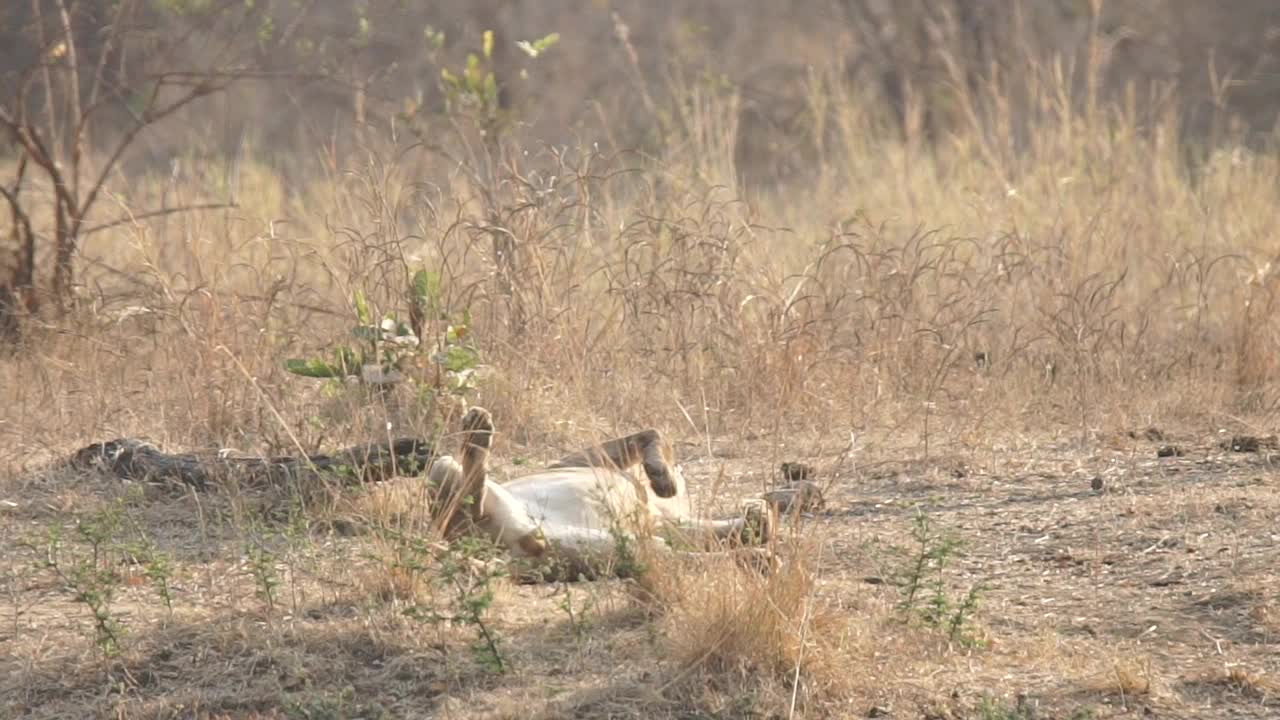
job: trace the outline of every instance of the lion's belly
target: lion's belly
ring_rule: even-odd
[[[640,507],[634,490],[624,476],[601,470],[572,468],[542,473],[518,479],[503,486],[522,504],[527,513],[544,527],[559,526],[598,529],[607,529],[619,523],[613,518],[629,516],[637,510],[647,512],[646,508]]]

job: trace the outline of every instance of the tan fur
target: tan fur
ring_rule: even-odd
[[[471,527],[507,548],[513,557],[527,560],[548,578],[592,577],[622,571],[618,548],[630,540],[661,553],[692,548],[698,551],[716,551],[728,544],[764,544],[771,538],[777,513],[761,500],[750,501],[745,516],[725,521],[696,518],[680,467],[672,463],[671,448],[657,431],[649,430],[613,440],[568,456],[546,468],[501,484],[487,478],[486,465],[493,428],[488,411],[474,407],[463,420],[462,465],[449,456],[440,457],[431,467],[430,478],[438,488],[444,514],[460,514]]]

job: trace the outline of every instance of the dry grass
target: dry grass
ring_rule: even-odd
[[[1190,717],[1264,717],[1273,712],[1277,649],[1274,453],[1222,450],[1223,437],[1274,430],[1280,341],[1273,256],[1280,159],[1273,153],[1225,143],[1189,165],[1176,118],[1081,102],[1045,67],[957,100],[970,126],[933,144],[888,125],[870,100],[815,70],[813,107],[823,107],[823,164],[809,179],[761,193],[737,186],[732,150],[738,97],[720,86],[688,86],[682,99],[689,134],[662,157],[605,156],[594,148],[517,152],[489,184],[475,182],[432,155],[373,146],[348,174],[289,187],[267,167],[244,162],[238,210],[170,218],[102,234],[84,247],[80,304],[65,322],[31,325],[24,344],[0,360],[0,713],[22,717],[662,717],[921,716],[966,718],[1033,703],[1053,717],[1121,715],[1138,707]],[[828,488],[828,508],[784,539],[780,572],[764,579],[730,562],[652,565],[642,596],[623,581],[535,588],[495,580],[485,617],[507,671],[498,674],[476,650],[477,628],[461,621],[422,621],[423,613],[457,614],[459,587],[440,580],[451,549],[429,541],[426,491],[415,477],[368,489],[264,494],[233,487],[132,491],[117,482],[48,468],[82,445],[114,436],[146,436],[169,448],[225,447],[272,454],[410,434],[454,447],[457,407],[424,406],[411,392],[384,397],[287,375],[282,362],[346,342],[357,287],[382,311],[405,312],[407,274],[422,265],[440,271],[449,309],[468,312],[488,373],[471,400],[494,411],[499,478],[609,436],[655,425],[675,439],[699,506],[716,513],[773,484],[780,460],[813,462]],[[965,544],[942,575],[951,590],[980,586],[971,645],[896,609],[917,508]],[[61,528],[64,558],[107,574],[120,647],[105,655],[84,595],[46,565],[52,528]],[[123,207],[198,201],[201,187],[140,176],[113,197]],[[122,518],[99,556],[75,529],[112,511]],[[167,558],[170,608],[145,571],[150,556]],[[498,566],[475,562],[465,584]],[[1161,444],[1182,454],[1157,460]]]
[[[673,696],[690,696],[690,703],[730,713],[749,711],[786,715],[797,703],[801,710],[844,695],[847,690],[846,662],[851,656],[847,626],[850,620],[817,595],[815,573],[821,556],[807,552],[816,549],[809,544],[791,549],[768,576],[730,557],[694,564],[659,563],[643,581],[645,592],[640,595],[647,609],[657,608],[664,637],[662,653],[672,665],[671,677],[665,678],[660,688]],[[740,705],[744,697],[750,698],[750,705]]]
[[[1262,698],[1268,698],[1275,695],[1280,689],[1280,685],[1268,673],[1255,671],[1243,666],[1232,666],[1224,669],[1224,676],[1221,681],[1231,688],[1247,696]]]
[[[1117,659],[1106,674],[1106,678],[1100,684],[1099,690],[1120,695],[1123,702],[1128,703],[1130,698],[1158,693],[1159,681],[1153,670],[1150,658],[1136,657],[1122,657]]]

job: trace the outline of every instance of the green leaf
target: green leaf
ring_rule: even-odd
[[[560,34],[557,32],[553,32],[535,42],[535,46],[540,53],[547,50],[559,42],[560,38]]]
[[[362,16],[357,19],[357,33],[355,39],[356,46],[362,47],[367,46],[371,37],[372,31],[371,23],[367,17]]]
[[[485,102],[489,107],[493,107],[497,105],[498,93],[495,76],[491,71],[484,77],[483,98]]]
[[[443,295],[441,275],[437,272],[423,269],[416,272],[413,278],[413,291],[416,299],[426,315],[440,307]]]
[[[261,44],[266,44],[272,39],[274,32],[274,23],[272,17],[266,16],[259,22],[258,33],[258,38]]]
[[[477,351],[471,348],[463,346],[456,345],[451,347],[444,353],[443,362],[445,369],[451,372],[459,372],[473,367],[479,362],[479,355]]]
[[[371,314],[366,297],[362,289],[356,288],[354,295],[354,301],[357,317],[361,323],[367,325],[371,324]]]
[[[316,378],[336,378],[344,376],[339,369],[319,359],[288,359],[285,364],[286,370],[291,373],[302,376]]]
[[[342,373],[341,377],[354,374],[364,363],[363,357],[357,355],[357,353],[348,347],[343,346],[335,349],[336,366]]]
[[[517,41],[516,46],[532,58],[536,58],[544,52],[553,46],[559,41],[560,37],[559,33],[552,33],[544,37],[531,42],[527,41]]]
[[[438,50],[443,46],[445,39],[444,31],[439,31],[428,25],[424,29],[424,37],[428,44],[434,49]]]

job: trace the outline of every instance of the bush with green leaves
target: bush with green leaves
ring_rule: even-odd
[[[336,380],[351,380],[385,391],[408,379],[421,391],[432,397],[444,394],[465,395],[474,390],[481,357],[472,342],[470,313],[466,309],[454,315],[444,303],[441,276],[435,272],[420,269],[409,281],[410,308],[405,319],[395,313],[376,314],[363,291],[356,289],[353,302],[357,323],[351,330],[352,343],[337,344],[327,356],[286,360],[287,371],[300,376]],[[427,369],[426,374],[409,371]]]

